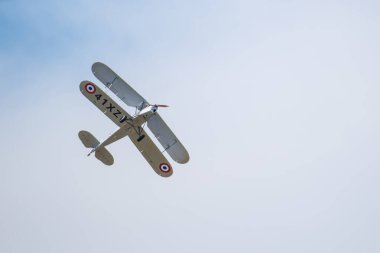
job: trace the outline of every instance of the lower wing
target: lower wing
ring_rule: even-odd
[[[134,130],[129,135],[130,139],[146,160],[157,174],[163,177],[170,177],[173,173],[172,167],[168,161],[162,153],[151,139],[143,129],[139,136]],[[141,136],[145,137],[141,139]]]

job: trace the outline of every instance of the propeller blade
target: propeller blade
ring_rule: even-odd
[[[168,107],[170,106],[166,105],[156,104],[157,107]]]

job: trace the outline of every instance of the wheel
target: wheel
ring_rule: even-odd
[[[138,143],[139,142],[143,139],[144,139],[145,135],[140,135],[137,139]]]
[[[123,115],[119,122],[121,123],[125,122],[128,118],[125,114],[124,117]]]

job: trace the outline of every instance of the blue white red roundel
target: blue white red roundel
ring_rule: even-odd
[[[85,86],[86,91],[91,94],[95,93],[96,89],[94,85],[90,83],[87,83]]]
[[[170,165],[166,163],[162,163],[159,165],[159,169],[164,173],[169,173],[171,169]]]

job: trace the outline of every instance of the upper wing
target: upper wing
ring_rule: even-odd
[[[170,177],[173,173],[172,167],[168,161],[144,130],[143,130],[141,134],[146,136],[139,142],[136,140],[139,136],[135,131],[131,131],[129,137],[133,143],[141,153],[146,160],[151,166],[156,173],[163,177]]]
[[[112,70],[104,64],[99,62],[97,62],[92,65],[92,71],[95,76],[105,85],[113,92],[124,102],[129,106],[138,107],[145,103],[149,103],[131,87],[119,76]]]
[[[172,158],[174,160],[179,163],[185,163],[189,161],[189,155],[187,151],[180,141],[177,138],[160,116],[157,113],[151,117],[147,122],[149,129],[153,132],[155,136],[168,153]]]
[[[90,100],[100,110],[112,120],[116,125],[121,126],[120,120],[124,116],[131,118],[131,116],[123,109],[111,98],[103,91],[96,85],[88,81],[84,81],[80,83],[80,89],[84,96]]]

